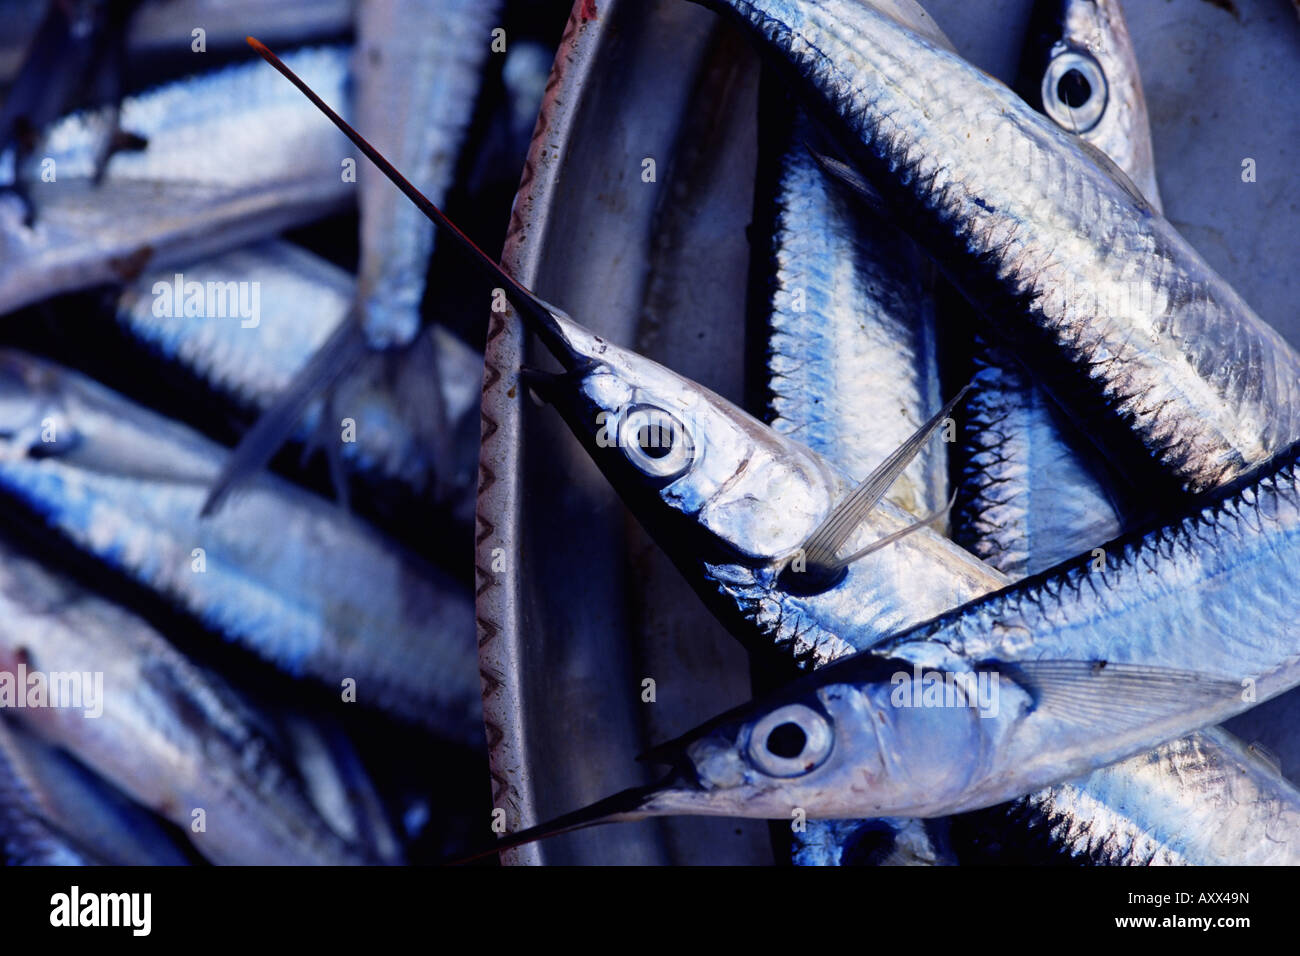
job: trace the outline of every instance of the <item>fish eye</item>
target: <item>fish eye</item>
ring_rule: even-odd
[[[775,777],[794,777],[808,772],[820,765],[830,753],[833,741],[829,720],[810,708],[800,704],[790,704],[779,708],[761,718],[752,728],[748,745],[750,761],[762,772]]]
[[[642,473],[655,478],[672,478],[684,473],[690,466],[694,457],[694,443],[689,431],[677,417],[659,407],[648,405],[639,405],[631,408],[622,419],[619,434],[619,444],[626,458]]]
[[[1096,126],[1103,116],[1107,103],[1107,85],[1104,73],[1099,63],[1088,54],[1075,50],[1065,50],[1052,58],[1043,76],[1041,94],[1044,109],[1051,119],[1064,129],[1076,133],[1084,133]]]

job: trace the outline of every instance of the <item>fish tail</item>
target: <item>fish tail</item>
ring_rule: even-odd
[[[288,438],[312,401],[331,395],[336,386],[361,360],[370,350],[354,311],[350,313],[310,359],[271,406],[267,408],[234,449],[214,482],[201,511],[201,516],[208,517],[215,514],[232,491],[262,470]]]

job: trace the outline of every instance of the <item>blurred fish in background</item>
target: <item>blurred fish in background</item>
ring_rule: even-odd
[[[483,321],[490,290],[464,288],[454,250],[434,261],[431,226],[291,87],[250,53],[244,36],[262,37],[448,205],[480,245],[497,255],[568,3],[327,0],[0,0],[0,348],[7,350],[0,411],[1,466],[11,479],[0,493],[0,668],[12,674],[101,674],[102,717],[48,706],[0,711],[0,845],[5,863],[428,863],[465,848],[487,791],[470,579]]]

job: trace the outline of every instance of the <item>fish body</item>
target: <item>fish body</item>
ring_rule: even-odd
[[[1003,349],[980,338],[977,344],[975,386],[966,421],[968,431],[957,510],[957,540],[1014,579],[1034,574],[1118,536],[1122,522],[1120,509],[1105,487],[1103,468],[1023,367]],[[1263,820],[1259,832],[1241,831],[1238,841],[1199,841],[1179,832],[1189,818],[1232,818],[1245,827],[1259,805],[1289,806],[1294,790],[1261,759],[1245,759],[1245,750],[1224,731],[1207,729],[1078,779],[1022,798],[1005,809],[1010,832],[1038,831],[1055,851],[1070,859],[1113,865],[1186,862],[1201,865],[1247,862],[1249,855],[1276,844],[1268,833],[1283,821]],[[1136,59],[1121,10],[1112,0],[1044,0],[1034,7],[1017,85],[1026,101],[1112,159],[1159,209],[1150,131]],[[1249,779],[1238,801],[1223,780]],[[1212,832],[1198,822],[1198,834]]]
[[[706,5],[730,13],[796,73],[854,149],[853,161],[892,212],[1054,396],[1132,479],[1191,495],[1216,487],[1281,451],[1300,436],[1300,357],[1268,327],[1109,161],[1039,114],[1001,83],[878,10],[874,5],[837,0],[708,0]]]
[[[1243,711],[1300,683],[1300,658],[1292,633],[1298,599],[1288,582],[1300,551],[1300,452],[1299,445],[1181,520],[1110,544],[1105,569],[1096,571],[1087,557],[989,595],[815,671],[757,702],[742,706],[647,754],[647,759],[673,766],[675,772],[660,786],[626,791],[556,823],[575,825],[669,814],[710,815],[789,819],[798,808],[810,819],[897,816],[931,817],[977,810],[1091,772]],[[1270,839],[1291,839],[1285,815],[1270,823],[1254,809],[1235,815],[1233,826],[1264,823]]]
[[[847,475],[861,479],[890,455],[941,405],[932,300],[922,259],[907,238],[855,206],[855,201],[822,170],[807,148],[814,135],[806,115],[795,117],[779,165],[774,195],[764,198],[774,209],[774,227],[769,248],[766,357],[767,420],[776,431],[796,438]],[[889,492],[889,499],[918,517],[941,509],[947,500],[944,444],[936,441],[915,458]]]
[[[1074,780],[1050,787],[1015,802],[1008,817],[1031,830],[1041,831],[1068,860],[1096,865],[1296,865],[1300,860],[1300,791],[1279,776],[1275,768],[1222,728],[1207,728]]]
[[[924,528],[851,565],[833,586],[805,591],[784,574],[814,531],[854,489],[854,482],[809,448],[758,421],[720,396],[636,353],[607,342],[561,314],[550,313],[555,330],[551,346],[570,370],[564,376],[529,375],[529,387],[555,406],[619,494],[720,620],[749,648],[770,655],[774,649],[804,666],[816,666],[1004,585],[1007,579],[940,535]],[[842,550],[852,552],[915,523],[909,514],[887,500],[861,517]]]
[[[207,521],[198,516],[205,489],[221,465],[226,450],[185,427],[139,407],[70,371],[13,352],[0,359],[4,439],[0,462],[0,486],[81,549],[181,607],[213,631],[247,647],[291,674],[308,675],[338,689],[354,680],[355,697],[472,744],[481,740],[471,601],[448,577],[399,549],[343,510],[269,475],[252,484],[227,513]]]
[[[44,298],[94,285],[130,280],[145,266],[187,261],[271,235],[345,207],[355,197],[340,173],[347,143],[260,64],[241,64],[171,83],[123,101],[121,125],[149,139],[147,149],[113,156],[99,185],[94,184],[96,153],[110,119],[97,112],[78,113],[52,124],[22,169],[0,172],[0,184],[21,178],[35,209],[35,225],[25,225],[23,203],[17,196],[0,196],[0,312],[9,312]],[[347,101],[348,50],[337,46],[299,50],[289,58],[337,103]]]
[[[94,707],[85,688],[81,706],[24,706],[10,712],[40,737],[61,748],[135,800],[181,827],[201,853],[215,863],[264,864],[330,864],[366,862],[364,857],[337,838],[304,797],[290,769],[223,684],[191,664],[144,621],[8,549],[0,569],[0,591],[4,623],[0,630],[0,669],[12,675],[40,672],[50,687],[56,674],[98,675],[102,682]]]
[[[305,250],[281,240],[271,240],[170,269],[149,270],[125,289],[118,303],[118,319],[135,338],[146,343],[164,359],[182,365],[241,410],[265,411],[347,316],[357,286],[353,276]],[[436,381],[455,436],[447,443],[452,461],[436,462],[434,443],[425,433],[428,417],[417,403],[400,401],[412,390],[393,387],[381,357],[341,384],[334,406],[336,413],[356,421],[356,442],[341,443],[342,458],[354,469],[400,480],[418,493],[433,489],[440,473],[459,488],[470,486],[477,452],[477,409],[482,357],[441,326],[433,326],[420,333],[428,340],[419,357],[440,363]],[[257,290],[257,315],[199,313],[179,315],[159,306],[160,295],[177,302],[176,275],[185,283],[242,283]],[[306,442],[322,428],[323,407],[319,401],[309,408],[294,437]],[[420,369],[404,367],[400,381],[416,377]]]
[[[498,24],[498,3],[478,0],[358,0],[357,107],[360,127],[372,144],[405,171],[410,181],[435,203],[441,204],[453,181],[459,154],[476,104],[482,68],[490,52],[492,28]],[[433,225],[369,163],[358,169],[361,210],[361,258],[358,281],[362,324],[372,348],[410,344],[420,327],[420,304],[433,243]]]
[[[360,250],[356,295],[346,321],[325,341],[244,437],[216,479],[203,511],[214,514],[231,490],[262,469],[313,402],[323,401],[328,408],[347,400],[346,383],[358,375],[371,378],[371,387],[392,389],[394,408],[412,410],[407,431],[418,431],[419,444],[436,467],[440,497],[458,491],[465,502],[472,477],[453,449],[476,429],[472,420],[452,418],[439,377],[444,369],[453,373],[450,390],[476,390],[481,381],[481,359],[471,363],[450,335],[418,337],[426,323],[420,309],[433,246],[433,225],[369,163],[356,170],[360,205]],[[368,138],[406,170],[411,183],[439,204],[454,181],[461,148],[474,113],[484,63],[489,53],[498,5],[480,0],[358,0],[355,62],[357,122]],[[331,441],[324,446],[334,466],[338,445]]]
[[[783,128],[770,139],[781,146],[772,177],[761,176],[756,205],[771,210],[772,224],[764,268],[761,327],[766,343],[763,382],[766,394],[766,419],[777,432],[796,438],[846,475],[864,478],[910,436],[941,403],[932,296],[927,280],[927,267],[908,238],[869,214],[821,168],[808,149],[816,135],[806,114],[771,102],[763,113],[764,121]],[[840,865],[844,860],[896,864],[938,862],[942,856],[921,821],[809,821],[793,834],[793,861],[800,865]],[[888,493],[889,500],[918,518],[943,508],[947,498],[947,464],[943,443],[931,443],[910,463]]]
[[[4,865],[186,865],[189,861],[154,817],[59,751],[19,728],[13,720],[0,720],[0,842]]]

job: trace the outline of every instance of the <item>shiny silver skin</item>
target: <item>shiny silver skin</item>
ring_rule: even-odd
[[[154,818],[60,752],[19,728],[12,719],[0,717],[0,865],[186,865],[189,861]]]
[[[220,682],[192,664],[141,619],[6,548],[0,567],[0,595],[4,623],[0,630],[0,669],[14,674],[22,663],[28,671],[102,673],[102,715],[88,718],[79,707],[15,707],[10,715],[52,744],[62,748],[138,802],[178,825],[202,855],[217,864],[337,864],[367,861],[334,834],[303,795],[290,768],[258,730],[251,716]],[[202,808],[206,830],[195,830],[192,812]]]
[[[1300,599],[1288,584],[1300,547],[1300,450],[1299,445],[1192,516],[1113,546],[1103,571],[1093,571],[1087,557],[977,601],[806,676],[776,694],[722,716],[651,754],[677,768],[677,780],[642,796],[623,819],[665,813],[754,816],[785,819],[798,807],[810,818],[943,815],[985,807],[1054,782],[1065,781],[1237,713],[1300,683],[1293,624]],[[916,668],[935,674],[997,674],[993,707],[898,705],[895,690],[912,686]],[[1286,816],[1267,818],[1276,803],[1247,797],[1228,825],[1251,828],[1263,822],[1270,839],[1292,839]],[[799,727],[801,746],[773,748],[774,732],[790,722]]]
[[[748,648],[771,652],[774,648],[804,666],[817,666],[999,587],[1007,580],[943,537],[925,528],[849,566],[841,580],[819,593],[797,594],[783,572],[828,513],[851,493],[855,483],[802,444],[767,427],[721,397],[638,354],[605,341],[561,314],[553,314],[553,348],[569,371],[565,375],[529,378],[528,385],[554,406],[649,533],[661,545],[714,613]],[[841,550],[849,554],[913,523],[911,516],[886,500],[864,520]],[[648,453],[636,439],[641,426],[657,422],[672,433],[671,448]]]
[[[777,432],[794,437],[848,476],[861,481],[944,404],[939,389],[933,303],[927,281],[927,266],[909,240],[869,214],[821,169],[808,150],[814,134],[806,116],[793,121],[788,144],[780,158],[776,194],[767,200],[775,207],[768,285],[766,359],[767,420]],[[921,516],[941,509],[947,501],[947,459],[944,442],[933,441],[916,457],[889,491],[888,498],[913,515]]]
[[[427,726],[448,738],[476,745],[481,739],[471,602],[448,576],[401,550],[345,511],[269,475],[255,481],[220,515],[207,521],[198,516],[205,489],[224,459],[225,449],[179,424],[137,406],[73,372],[11,351],[0,356],[0,485],[78,547],[186,610],[211,630],[250,649],[290,673],[311,676],[341,694],[345,679],[355,680],[355,700]]]
[[[1053,844],[1075,860],[1101,865],[1295,865],[1300,864],[1300,791],[1280,777],[1275,767],[1222,728],[1212,727],[1177,739],[1148,752],[1095,771],[1085,777],[1048,788],[1017,801],[1010,812],[1011,819],[1031,828],[1044,828]]]
[[[172,268],[147,270],[121,294],[116,314],[131,335],[187,369],[245,410],[264,411],[347,315],[357,284],[350,274],[307,251],[281,240],[271,240]],[[356,423],[356,442],[337,443],[344,461],[357,468],[400,480],[419,492],[430,490],[440,474],[464,489],[472,481],[477,450],[477,412],[482,357],[441,326],[424,330],[417,360],[438,362],[436,382],[453,434],[427,435],[431,422],[423,403],[412,400],[419,387],[408,382],[419,376],[417,364],[403,365],[397,389],[385,374],[389,366],[378,356],[341,384],[332,404],[336,417],[352,417]],[[260,320],[253,326],[237,317],[154,315],[154,283],[171,284],[179,271],[187,281],[256,283],[259,289]],[[322,426],[320,401],[310,407],[295,437],[308,441]],[[453,460],[435,461],[440,440]],[[328,431],[337,433],[337,422],[329,422]]]
[[[767,248],[769,298],[764,300],[766,419],[777,432],[794,437],[850,477],[863,479],[941,406],[933,305],[927,265],[907,237],[870,214],[823,170],[808,150],[816,137],[810,120],[795,110],[776,169],[772,196],[758,196],[757,203],[774,209],[772,233]],[[921,822],[901,819],[864,822],[809,821],[793,834],[793,860],[800,865],[839,865],[849,849],[863,845],[868,831],[880,845],[871,856],[882,864],[935,863],[942,857]],[[892,486],[886,498],[917,518],[942,509],[948,500],[945,444],[931,440]],[[765,121],[780,123],[770,105],[764,112]]]
[[[1288,446],[1300,432],[1300,359],[1106,160],[1036,112],[998,81],[868,5],[839,0],[707,0],[706,6],[730,11],[795,72],[836,118],[863,174],[881,192],[884,202],[1071,413],[1136,480],[1194,493],[1215,487]]]
[[[973,392],[964,421],[960,490],[954,514],[954,537],[977,555],[1014,578],[1030,575],[1118,536],[1123,524],[1103,467],[1013,354],[977,335]],[[1116,164],[1157,211],[1162,208],[1156,180],[1150,127],[1137,61],[1122,10],[1116,0],[1042,0],[1033,7],[1016,85],[1024,99],[1066,131],[1077,135]],[[1087,76],[1085,99],[1067,84],[1071,70]]]
[[[14,195],[0,195],[0,314],[54,295],[94,285],[132,279],[145,266],[187,261],[268,236],[343,208],[354,198],[354,187],[342,181],[341,161],[350,154],[346,140],[261,63],[248,63],[170,83],[123,101],[122,126],[148,138],[149,147],[140,152],[114,154],[99,187],[91,179],[98,142],[107,129],[105,116],[95,113],[78,113],[52,125],[19,175],[25,179],[35,208],[35,228],[24,225],[24,203]],[[286,59],[335,103],[347,103],[348,50],[342,46],[298,50]],[[53,159],[56,181],[42,182],[40,162]],[[0,163],[0,185],[14,180],[11,158]]]
[[[1047,839],[1064,853],[1110,864],[1143,865],[1152,861],[1210,864],[1241,863],[1271,844],[1267,831],[1248,832],[1260,804],[1290,805],[1295,791],[1257,758],[1243,768],[1243,747],[1219,729],[1183,738],[1077,780],[1020,799],[1008,811],[1010,821],[1046,827]],[[957,540],[1013,578],[1033,574],[1117,537],[1122,519],[1099,477],[1098,464],[1078,454],[1088,450],[1020,364],[1004,350],[981,341],[976,357],[976,387],[966,419],[969,435],[958,507]],[[1112,158],[1159,210],[1148,120],[1136,63],[1121,9],[1112,0],[1046,0],[1036,6],[1028,34],[1019,84],[1026,100]],[[1053,93],[1054,103],[1044,103],[1049,88],[1079,55],[1092,58],[1090,102],[1098,106],[1094,122],[1079,130],[1075,112]],[[1239,841],[1200,842],[1177,834],[1187,820],[1200,817],[1234,821],[1244,828]],[[1224,774],[1249,778],[1253,786],[1237,801],[1223,782]],[[1181,846],[1160,842],[1163,834]]]
[[[958,490],[952,521],[954,540],[1013,579],[1031,575],[1119,536],[1123,522],[1102,461],[1031,375],[1007,350],[979,337],[975,347],[973,386],[962,420]]]
[[[476,102],[484,64],[490,54],[491,31],[497,24],[499,4],[493,0],[358,0],[356,61],[357,123],[359,130],[433,202],[440,205],[452,183],[459,154]],[[377,169],[363,160],[357,169],[361,211],[361,255],[358,283],[362,327],[372,348],[410,344],[418,332],[425,274],[433,247],[433,226]],[[337,102],[317,88],[328,102]]]

